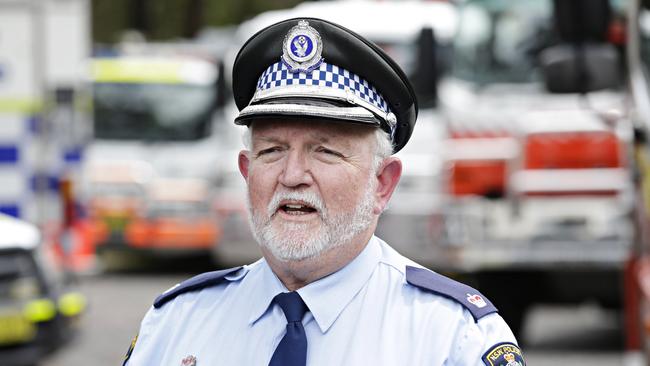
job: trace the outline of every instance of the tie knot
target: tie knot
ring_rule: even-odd
[[[308,309],[306,305],[298,293],[294,291],[286,293],[281,293],[275,296],[274,301],[281,307],[288,322],[301,322],[304,315]]]

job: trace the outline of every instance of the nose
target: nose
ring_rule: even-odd
[[[279,178],[279,182],[286,187],[291,188],[301,188],[310,186],[313,182],[313,177],[312,177],[307,154],[297,149],[292,149],[285,160],[285,164]]]

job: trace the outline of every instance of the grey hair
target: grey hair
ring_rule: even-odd
[[[376,146],[373,161],[373,169],[376,173],[380,167],[382,163],[387,157],[391,156],[393,149],[393,145],[390,137],[388,133],[379,128],[378,127],[375,131]],[[242,141],[244,145],[247,150],[252,150],[252,124],[250,127],[245,129],[242,137]]]
[[[378,127],[375,132],[376,143],[376,147],[373,162],[373,166],[374,172],[378,171],[382,163],[386,158],[390,157],[393,151],[393,146],[390,135]]]

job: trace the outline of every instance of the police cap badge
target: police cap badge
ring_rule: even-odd
[[[293,73],[300,72],[308,73],[312,71],[321,63],[322,44],[320,34],[304,20],[300,20],[297,26],[293,27],[286,35],[283,44],[283,49],[282,60],[288,67],[289,71]]]
[[[406,76],[399,66],[376,45],[342,26],[315,17],[285,20],[263,29],[248,40],[239,52],[233,65],[233,94],[240,113],[235,120],[235,124],[248,125],[253,120],[263,118],[296,118],[307,121],[314,119],[374,125],[390,134],[393,144],[393,152],[399,151],[410,138],[417,116],[417,103],[415,94]]]

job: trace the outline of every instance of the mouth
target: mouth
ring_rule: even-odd
[[[292,216],[303,216],[317,213],[319,211],[309,204],[305,202],[299,201],[284,201],[279,204],[278,211],[284,214]]]

